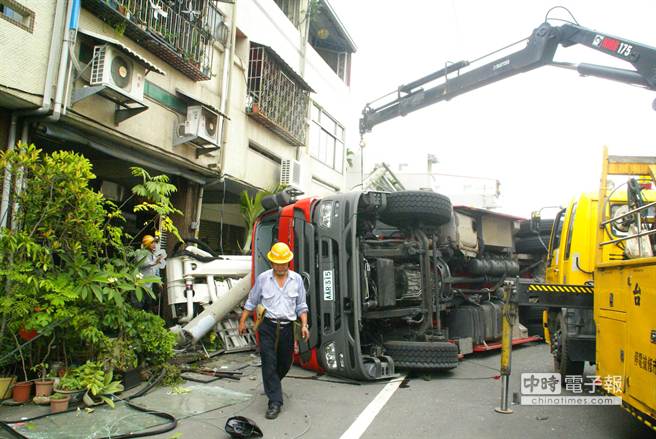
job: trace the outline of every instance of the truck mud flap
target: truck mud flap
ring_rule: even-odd
[[[519,306],[536,306],[552,308],[566,308],[593,309],[594,287],[587,285],[549,284],[528,282],[520,279],[516,287],[517,299]]]

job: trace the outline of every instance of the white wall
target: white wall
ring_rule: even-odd
[[[0,19],[0,85],[42,96],[44,91],[45,75],[47,67],[56,2],[52,0],[20,0],[20,4],[30,9],[35,13],[33,34],[4,19]],[[34,103],[41,104],[41,98],[37,96],[32,97],[21,95]],[[57,39],[60,48],[63,35]]]
[[[301,160],[304,170],[303,187],[308,195],[314,195],[313,191],[319,189],[311,182],[314,176],[340,189],[344,189],[344,176],[310,157],[308,147],[292,147],[282,138],[246,114],[245,110],[247,90],[248,60],[248,43],[252,41],[269,46],[297,73],[304,71],[304,80],[317,92],[311,94],[310,100],[318,103],[345,127],[348,137],[351,133],[351,123],[348,116],[350,107],[349,90],[345,83],[336,75],[310,45],[306,46],[306,62],[303,66],[299,32],[272,0],[250,0],[238,3],[237,26],[246,38],[237,45],[237,56],[233,70],[230,110],[229,140],[225,152],[225,170],[227,174],[263,188],[270,187],[278,183],[279,169],[273,162],[248,149],[250,140],[280,159],[291,158]]]

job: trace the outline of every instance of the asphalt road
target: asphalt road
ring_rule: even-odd
[[[589,406],[560,407],[512,406],[514,413],[510,415],[497,414],[493,409],[499,405],[501,381],[492,378],[498,374],[499,353],[468,356],[453,372],[425,375],[413,375],[395,391],[360,437],[364,439],[401,438],[473,437],[506,439],[519,438],[593,437],[597,439],[608,438],[652,438],[656,435],[618,406],[593,407]],[[258,368],[248,367],[243,371],[252,377],[235,382],[222,381],[222,386],[256,395],[253,400],[221,410],[180,421],[177,431],[182,434],[179,438],[228,437],[219,431],[228,417],[237,414],[251,418],[262,428],[265,438],[277,439],[339,439],[384,387],[386,383],[367,383],[358,385],[314,379],[313,373],[294,367],[283,383],[286,399],[283,411],[278,419],[273,421],[264,419],[266,399],[262,392]],[[519,392],[520,374],[524,372],[551,372],[551,359],[546,344],[518,347],[513,352],[511,392]],[[585,374],[594,375],[594,367],[588,367]],[[171,438],[171,433],[156,437]]]
[[[353,439],[462,437],[467,438],[553,438],[585,437],[623,439],[652,438],[656,435],[618,406],[548,406],[544,407],[513,405],[514,414],[502,415],[493,411],[499,404],[501,382],[493,377],[498,376],[499,353],[468,356],[454,371],[424,375],[410,375],[394,390],[388,382],[354,384],[326,377],[317,378],[314,373],[295,367],[284,381],[285,403],[281,414],[277,420],[265,420],[266,398],[263,394],[257,356],[248,353],[218,356],[213,366],[232,368],[242,367],[243,376],[239,381],[221,380],[202,386],[216,386],[252,395],[249,401],[227,406],[220,401],[208,401],[215,409],[179,420],[176,430],[150,437],[170,439],[228,438],[222,427],[229,416],[240,415],[253,419],[261,428],[267,439]],[[519,392],[521,372],[551,372],[551,360],[546,344],[518,347],[513,352],[511,392]],[[375,416],[359,420],[360,432],[353,433],[354,424],[369,405],[380,403]],[[0,411],[0,418],[17,419],[18,411],[2,407]],[[161,389],[162,398],[176,398],[176,394]],[[381,402],[379,394],[382,390],[390,398]],[[588,367],[585,375],[594,375],[594,367]],[[21,413],[26,410],[33,406],[24,406]]]

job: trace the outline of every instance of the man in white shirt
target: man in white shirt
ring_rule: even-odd
[[[239,323],[239,330],[242,335],[246,332],[246,318],[261,303],[266,309],[263,322],[259,325],[260,349],[264,389],[269,401],[266,415],[266,419],[274,419],[279,415],[283,402],[281,380],[285,377],[291,366],[293,358],[293,323],[298,318],[301,322],[301,334],[304,340],[309,340],[309,331],[307,321],[306,291],[301,276],[288,268],[294,256],[286,243],[278,242],[273,245],[267,256],[273,267],[258,276],[246,302]]]

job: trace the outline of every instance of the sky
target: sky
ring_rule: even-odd
[[[395,171],[402,162],[407,164],[406,171],[425,172],[427,154],[433,154],[439,162],[433,166],[433,172],[490,178],[500,180],[500,211],[525,217],[541,207],[565,205],[580,192],[597,192],[603,146],[608,145],[610,155],[656,155],[653,130],[656,113],[652,108],[656,92],[602,79],[580,76],[574,71],[548,66],[512,77],[378,125],[365,138],[365,171],[383,160]],[[351,89],[354,105],[353,119],[357,119],[364,104],[395,90],[400,86],[441,68],[448,61],[473,60],[526,37],[544,21],[545,15],[552,6],[561,5],[569,9],[581,26],[621,38],[656,47],[656,2],[627,0],[620,2],[572,0],[567,1],[517,0],[476,1],[472,0],[329,0],[359,49],[353,56]],[[627,68],[631,65],[582,46],[557,49],[555,60],[577,63],[585,62]],[[558,9],[550,14],[550,18],[571,19],[567,12]],[[359,149],[359,136],[351,135],[348,147]],[[481,61],[478,65],[500,58],[501,53]],[[525,43],[510,50],[517,51],[524,47]]]

